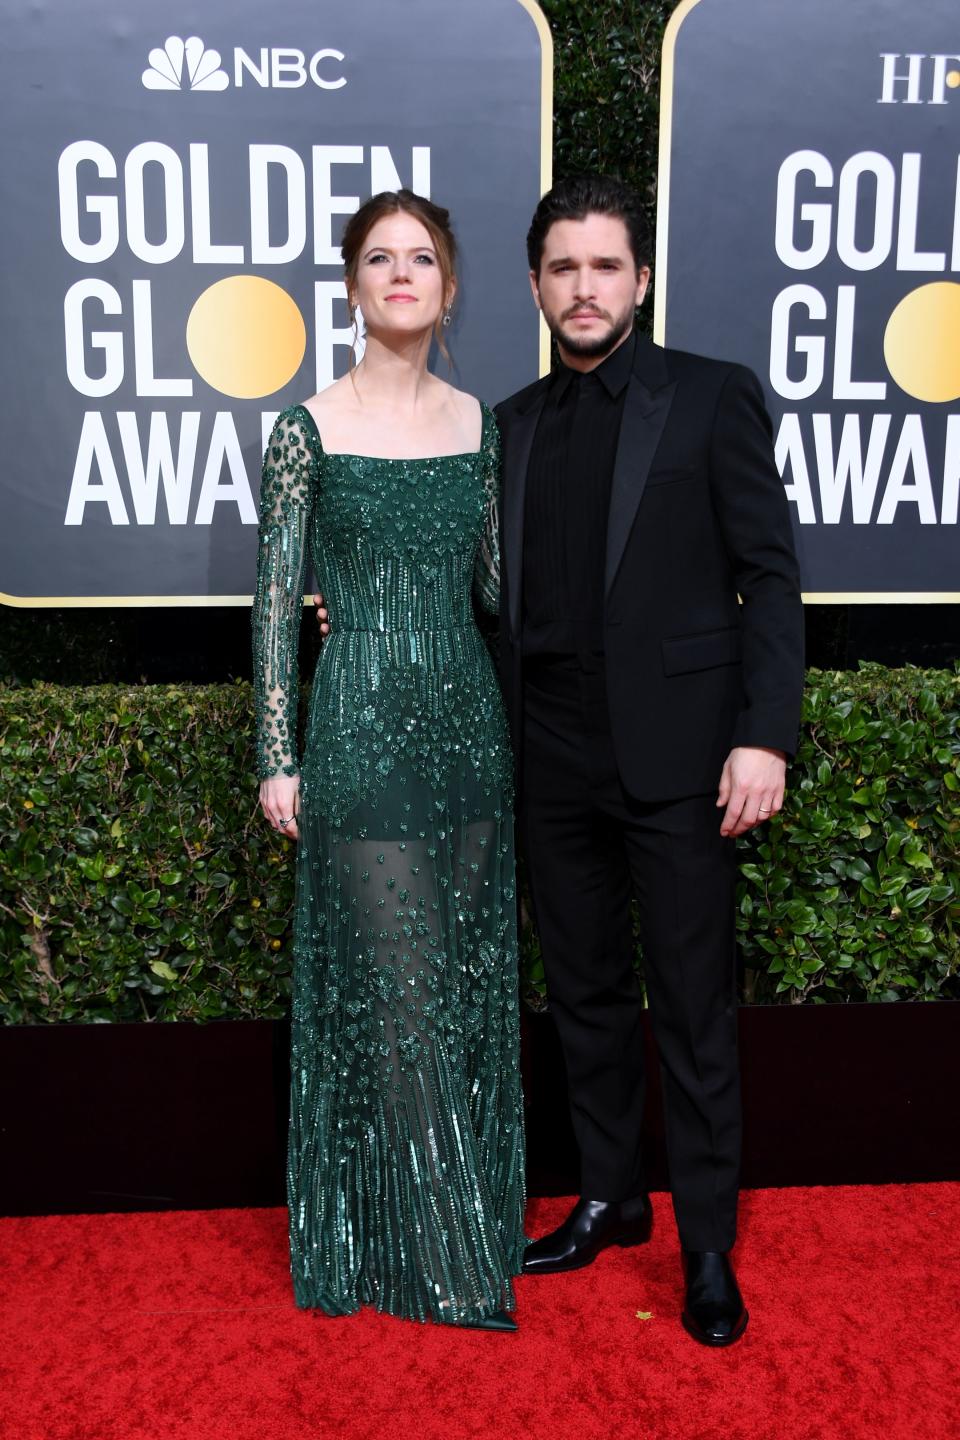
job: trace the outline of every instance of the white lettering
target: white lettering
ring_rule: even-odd
[[[840,522],[849,478],[853,520],[855,524],[869,524],[880,476],[884,451],[891,421],[891,415],[875,415],[872,420],[865,463],[862,457],[860,419],[855,413],[844,416],[836,458],[833,451],[832,418],[829,414],[815,414],[812,416],[823,523],[836,524]]]
[[[957,525],[960,508],[960,413],[946,417],[939,517],[927,449],[931,439],[919,414],[904,416],[891,461],[885,464],[893,421],[889,413],[865,416],[852,411],[840,417],[815,412],[810,418],[822,523],[839,526],[847,513],[855,526],[895,524],[899,505],[915,505],[920,525]],[[816,524],[817,519],[801,415],[783,414],[775,442],[775,456],[788,499],[796,504],[799,524]],[[841,429],[835,446],[833,420],[840,419]]]
[[[371,149],[370,184],[371,193],[376,194],[383,190],[396,190],[402,188],[405,183],[400,176],[388,147],[374,145]],[[416,194],[430,198],[430,151],[428,147],[411,147],[411,180],[409,186]]]
[[[789,399],[806,399],[815,393],[823,382],[825,341],[822,336],[799,335],[792,343],[790,338],[791,312],[795,306],[805,306],[809,320],[823,321],[827,314],[826,300],[819,291],[809,285],[793,285],[782,291],[775,299],[771,319],[770,364],[770,383],[778,394]],[[791,379],[787,368],[791,354],[806,356],[806,364],[802,375],[796,379]]]
[[[907,93],[903,103],[912,104],[922,103],[920,99],[920,89],[921,67],[925,56],[921,54],[909,54],[904,56],[884,53],[881,57],[883,64],[882,92],[879,103],[892,104],[898,103],[895,93],[896,84],[906,84]],[[898,73],[896,66],[900,58],[909,62],[906,75]]]
[[[914,414],[906,417],[892,462],[884,496],[877,517],[877,524],[893,524],[898,504],[909,503],[917,505],[921,524],[936,524],[936,512],[926,451],[921,416]],[[914,484],[906,484],[907,468],[913,468]]]
[[[195,522],[198,526],[212,523],[214,507],[217,503],[231,502],[237,505],[241,523],[257,525],[258,517],[232,416],[229,412],[217,412],[202,481]],[[229,478],[226,483],[221,483],[221,474],[226,463]]]
[[[151,282],[146,280],[134,280],[131,285],[133,302],[132,307],[136,387],[138,396],[192,396],[192,381],[188,378],[161,378],[154,374],[154,337],[152,315]]]
[[[269,144],[250,145],[251,247],[251,263],[256,264],[287,264],[303,254],[306,243],[306,180],[303,162],[297,152],[286,146]],[[282,243],[272,244],[270,239],[269,166],[279,166],[286,178],[286,238]]]
[[[306,84],[307,77],[304,53],[298,49],[272,49],[271,54],[271,85],[277,88],[299,88]],[[284,78],[288,74],[291,78]]]
[[[313,146],[313,195],[314,263],[318,265],[339,265],[341,261],[339,246],[332,238],[332,216],[354,214],[359,207],[359,196],[334,196],[332,192],[332,165],[360,165],[363,160],[363,148],[358,145]]]
[[[919,152],[903,153],[899,178],[890,159],[876,151],[861,151],[849,157],[840,170],[836,191],[836,254],[847,268],[860,272],[877,269],[892,255],[896,235],[897,269],[907,271],[944,271],[947,267],[946,250],[920,250],[917,239],[922,157]],[[814,185],[825,189],[833,184],[831,165],[816,151],[799,151],[785,159],[780,168],[777,190],[775,236],[776,253],[783,263],[797,270],[812,269],[829,255],[833,214],[831,200],[798,204],[797,190],[801,175],[812,175]],[[960,270],[960,166],[958,162],[953,216],[951,268]]]
[[[184,246],[185,232],[183,168],[179,157],[171,147],[157,142],[144,142],[131,150],[126,158],[124,172],[127,242],[135,257],[151,264],[166,264],[180,254]],[[148,164],[159,164],[162,173],[164,190],[163,210],[165,238],[156,244],[148,240],[146,233],[144,170]]]
[[[775,460],[781,477],[785,477],[788,465],[792,476],[792,482],[784,486],[788,500],[796,504],[799,523],[804,525],[817,523],[799,418],[797,413],[785,413],[782,417],[775,444]]]
[[[431,154],[428,146],[412,146],[402,171],[389,146],[332,145],[311,147],[311,175],[306,174],[305,160],[294,148],[276,143],[248,146],[251,253],[240,239],[213,239],[210,148],[205,142],[190,143],[183,158],[165,144],[144,141],[118,162],[105,147],[84,142],[67,148],[59,159],[62,244],[69,255],[89,265],[112,257],[123,237],[138,260],[155,266],[168,263],[187,251],[195,264],[242,266],[245,262],[276,265],[292,262],[308,249],[307,225],[312,223],[314,263],[340,268],[338,220],[357,211],[360,194],[336,194],[343,187],[367,194],[406,186],[429,198],[431,190]],[[123,190],[111,195],[85,195],[82,190],[80,164],[93,163],[99,176],[115,180],[120,163]],[[345,184],[332,174],[335,166],[361,166],[368,161],[367,176]],[[90,238],[80,234],[85,215],[99,221]],[[831,206],[812,207],[825,212],[828,247]],[[306,196],[308,182],[313,184],[313,196]]]
[[[261,47],[259,66],[256,66],[248,54],[243,49],[236,47],[234,53],[234,83],[236,87],[242,88],[243,82],[243,73],[245,68],[259,85],[264,88],[269,87],[269,53],[266,47]]]
[[[334,349],[338,346],[352,347],[356,362],[363,358],[364,348],[363,322],[361,313],[357,311],[357,338],[352,325],[336,326],[334,322],[334,302],[346,303],[346,287],[343,281],[315,281],[316,387],[318,391],[327,388],[335,380],[334,365]]]
[[[948,104],[946,93],[947,75],[952,68],[960,63],[960,55],[952,55],[936,54],[931,57],[933,61],[933,77],[931,89],[931,100],[927,103],[936,104]]]
[[[958,524],[958,498],[960,498],[960,415],[952,414],[947,418],[943,486],[941,506],[941,524]]]
[[[896,181],[893,165],[886,157],[876,152],[863,152],[848,158],[840,173],[837,207],[837,255],[846,266],[857,271],[867,271],[877,267],[891,254]],[[862,251],[856,246],[856,222],[864,216],[866,207],[861,204],[860,178],[866,174],[873,176],[876,182],[876,197],[873,218],[873,236],[869,249]]]
[[[323,89],[332,90],[342,88],[347,82],[344,75],[332,80],[323,78],[319,72],[319,66],[325,59],[333,59],[341,63],[344,61],[345,57],[343,53],[335,49],[328,48],[315,52],[310,61],[309,72],[314,84]],[[377,193],[375,186],[373,193]]]
[[[944,252],[922,252],[917,250],[917,236],[921,158],[920,153],[905,153],[902,158],[901,191],[898,236],[897,270],[942,271],[946,269],[946,256]]]
[[[104,315],[121,315],[122,303],[118,292],[105,281],[93,277],[77,282],[69,288],[64,298],[65,351],[67,377],[74,389],[83,395],[99,398],[113,393],[122,383],[124,370],[122,335],[117,331],[93,330],[86,340],[92,349],[103,351],[105,372],[99,378],[89,376],[86,366],[83,306],[87,300],[99,301]]]
[[[115,525],[127,525],[129,521],[102,416],[99,412],[85,412],[64,522],[65,526],[83,524],[85,504],[102,502],[107,504],[111,522]],[[92,473],[95,462],[101,478],[99,483],[94,482]]]
[[[784,264],[798,270],[812,269],[823,261],[830,249],[831,205],[805,201],[799,208],[799,220],[809,226],[809,243],[805,249],[798,248],[794,241],[797,207],[796,189],[799,176],[806,172],[813,176],[813,186],[824,188],[833,185],[833,169],[825,156],[813,150],[801,150],[787,157],[781,165],[778,176],[775,229],[775,246],[777,254]]]
[[[238,265],[244,262],[244,249],[242,245],[214,244],[211,239],[210,190],[207,144],[193,144],[189,145],[189,161],[193,258],[194,263],[204,263]]]
[[[833,393],[835,399],[884,399],[886,395],[886,382],[853,381],[852,376],[856,291],[855,286],[839,286],[837,292],[837,305],[834,360]]]
[[[117,179],[117,167],[112,155],[105,147],[95,142],[77,141],[65,148],[59,157],[58,174],[61,239],[67,254],[80,262],[92,264],[111,257],[119,244],[118,200],[114,195],[85,196],[83,213],[99,217],[99,232],[96,240],[84,241],[80,234],[80,204],[78,168],[81,163],[93,163],[101,179]]]
[[[183,412],[181,421],[177,461],[174,465],[167,415],[163,412],[151,412],[146,460],[141,450],[136,413],[131,411],[116,412],[129,484],[137,523],[141,525],[153,525],[155,521],[159,481],[162,480],[168,518],[171,525],[182,525],[187,523],[201,412]]]

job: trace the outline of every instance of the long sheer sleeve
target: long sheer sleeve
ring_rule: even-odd
[[[295,409],[281,412],[276,420],[265,455],[262,473],[257,584],[252,613],[254,693],[257,737],[257,773],[261,780],[278,774],[297,775],[298,646],[310,516],[317,488],[317,460],[310,447],[302,419]]]
[[[484,420],[481,447],[487,500],[484,528],[476,556],[474,575],[474,593],[482,609],[493,615],[499,614],[500,576],[499,524],[499,506],[501,455],[499,431],[494,415],[484,406]]]

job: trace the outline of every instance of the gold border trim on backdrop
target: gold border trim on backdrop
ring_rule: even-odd
[[[547,19],[536,0],[519,0],[520,5],[526,10],[534,21],[541,43],[541,196],[551,188],[553,171],[552,164],[553,124],[553,40]],[[551,338],[542,313],[539,317],[539,373],[541,377],[549,372],[551,365]]]
[[[185,608],[251,606],[254,595],[181,596],[169,595],[156,596],[36,597],[18,597],[0,591],[0,604],[21,609],[54,608],[133,608],[172,607]],[[540,194],[546,193],[552,183],[553,101],[553,40],[547,19],[536,0],[517,0],[533,21],[540,40],[541,60],[540,151]],[[541,315],[539,321],[539,374],[544,375],[550,370],[550,334]],[[304,604],[310,603],[311,597],[305,595]]]
[[[0,592],[0,603],[15,608],[25,609],[48,608],[126,608],[222,606],[231,607],[252,604],[253,595],[191,596],[161,595],[157,596],[41,597],[19,597]]]
[[[653,340],[661,346],[665,344],[666,295],[670,182],[674,70],[674,54],[678,32],[684,20],[700,0],[681,0],[666,26],[661,56],[661,71],[658,164],[654,312]]]
[[[823,604],[884,604],[891,603],[914,604],[953,604],[960,603],[960,592],[907,592],[855,592],[851,593],[817,592],[803,593],[802,598],[804,603]]]
[[[65,598],[55,597],[41,597],[25,599],[0,592],[0,603],[18,609],[52,608],[79,608],[228,607],[251,606],[253,596],[249,595],[197,596],[142,596]],[[805,604],[867,604],[896,602],[907,604],[960,604],[960,592],[806,592],[801,596]],[[304,605],[312,604],[312,595],[304,595]]]

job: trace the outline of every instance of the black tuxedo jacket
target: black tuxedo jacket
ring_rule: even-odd
[[[774,460],[770,424],[757,378],[744,367],[663,348],[638,335],[615,461],[606,544],[604,622],[605,665],[613,746],[626,792],[641,801],[667,800],[714,790],[731,746],[748,744],[795,751],[803,684],[803,616],[788,504]],[[545,377],[497,406],[503,453],[500,517],[502,683],[519,763],[523,761],[522,570],[526,476],[533,440],[550,381]]]

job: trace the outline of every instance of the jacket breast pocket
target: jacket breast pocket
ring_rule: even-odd
[[[700,473],[700,468],[696,465],[656,468],[651,470],[647,477],[646,488],[654,488],[674,484],[693,479]]]
[[[661,643],[664,673],[666,677],[739,663],[742,655],[741,633],[738,627],[725,628],[665,639]]]

